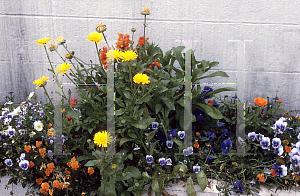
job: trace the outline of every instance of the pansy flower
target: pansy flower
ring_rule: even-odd
[[[205,96],[206,94],[213,91],[213,89],[208,86],[205,86],[203,90],[200,98],[202,99],[206,99],[210,97],[211,96]]]
[[[166,165],[172,165],[172,161],[171,158],[167,158],[166,161]]]
[[[229,131],[226,129],[224,129],[222,135],[221,134],[222,139],[228,139],[230,134],[231,134],[231,131]]]
[[[253,141],[254,141],[256,137],[256,133],[255,132],[251,132],[249,133],[248,134],[248,138],[252,140]]]
[[[283,177],[287,175],[287,167],[286,167],[280,163],[278,164],[274,164],[272,167],[271,172],[273,176],[278,176]]]
[[[184,156],[189,156],[189,150],[188,149],[184,149],[183,152]]]
[[[190,154],[188,155],[193,154],[193,147],[191,146],[187,148],[187,149],[189,153]]]
[[[159,158],[159,162],[161,166],[165,165],[166,161],[165,158]]]
[[[272,146],[273,148],[277,148],[281,145],[281,141],[280,138],[273,138],[272,142]]]
[[[229,148],[230,148],[231,145],[232,147],[232,141],[230,139],[226,139],[225,141],[221,143],[222,151],[223,154],[226,154],[230,152]]]
[[[13,164],[12,160],[11,159],[7,159],[3,162],[8,166],[12,166]]]
[[[219,122],[218,121],[217,126],[218,128],[223,127],[221,126],[225,125],[225,123]]]
[[[27,170],[29,165],[29,161],[25,160],[22,160],[19,164],[19,165],[23,170]]]
[[[256,138],[257,141],[261,141],[264,136],[265,135],[260,134],[256,134],[255,138]]]
[[[146,157],[147,163],[152,163],[153,161],[153,156],[151,155],[147,155]]]
[[[168,148],[172,148],[173,145],[173,141],[166,141],[166,144]]]
[[[206,159],[208,164],[211,165],[213,161],[215,158],[214,157],[206,156],[205,155],[205,159]]]
[[[15,132],[15,129],[14,129],[10,127],[7,131],[7,132],[10,137],[14,136]]]
[[[263,137],[261,141],[260,140],[260,144],[261,144],[263,149],[268,149],[268,148],[270,144],[270,138],[268,137]]]
[[[169,141],[170,140],[171,140],[176,136],[177,132],[177,130],[176,129],[172,129],[172,130],[167,131]]]
[[[283,147],[281,144],[279,147],[274,149],[274,153],[275,153],[280,156],[283,154],[284,150],[283,151]]]
[[[197,108],[196,108],[193,114],[195,115],[197,121],[204,121],[205,119],[205,113]]]
[[[200,165],[199,167],[197,163],[194,167],[193,165],[193,170],[196,174],[197,173],[200,171]]]
[[[209,131],[207,131],[206,136],[208,138],[209,138],[208,142],[211,142],[215,136],[215,134],[213,132]]]
[[[298,155],[295,155],[291,158],[291,162],[296,166],[294,167],[298,167],[300,163],[300,156]]]
[[[183,139],[185,135],[185,131],[178,131],[178,136],[181,138],[179,139]]]
[[[152,129],[158,129],[159,123],[157,122],[152,122]]]
[[[241,181],[236,181],[233,183],[234,187],[233,188],[237,190],[234,192],[238,193],[242,193],[244,189],[242,185]]]
[[[156,136],[159,140],[159,144],[162,145],[166,140],[167,142],[167,139],[164,133],[159,129],[158,128]]]

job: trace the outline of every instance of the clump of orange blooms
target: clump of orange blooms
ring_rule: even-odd
[[[100,56],[100,60],[102,64],[104,69],[107,70],[107,55],[106,55],[108,51],[108,48],[105,46],[103,46],[103,50],[100,51],[100,55],[99,58]]]
[[[125,51],[129,49],[130,48],[129,45],[131,42],[129,39],[130,36],[127,34],[124,35],[120,33],[118,33],[119,36],[117,41],[116,43],[116,47],[118,50]]]
[[[156,66],[160,68],[161,66],[161,65],[158,61],[157,63],[157,59],[155,59],[153,63],[147,68],[152,70],[155,66]]]
[[[74,157],[71,159],[71,162],[68,162],[67,165],[73,169],[76,170],[79,168],[79,162],[75,160],[77,159]]]
[[[143,46],[144,44],[144,36],[142,36],[138,39],[137,43],[138,45]],[[145,42],[146,41],[149,43],[147,44],[151,44],[147,41],[149,38],[145,38]]]

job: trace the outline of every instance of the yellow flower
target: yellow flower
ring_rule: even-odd
[[[101,33],[95,32],[91,33],[90,33],[88,37],[87,35],[87,40],[90,41],[91,41],[98,44],[100,43],[101,40],[102,42],[103,37]]]
[[[107,147],[107,144],[111,143],[112,139],[112,137],[109,132],[108,134],[107,131],[101,132],[100,131],[98,132],[94,135],[94,143],[100,147],[103,146],[103,147]]]
[[[45,47],[45,44],[50,42],[51,40],[48,36],[47,38],[39,39],[41,40],[36,40],[36,43],[39,45],[44,45]]]
[[[63,75],[61,74],[66,73],[67,70],[71,68],[70,64],[68,63],[62,63],[62,64],[57,66],[55,69],[55,73],[59,73],[59,75]]]
[[[138,55],[133,51],[127,51],[120,53],[121,55],[121,59],[122,57],[123,61],[128,61],[136,59]]]
[[[112,164],[111,168],[112,166],[112,170],[113,169],[117,168],[117,165],[116,164]]]
[[[109,50],[106,54],[108,59],[110,60],[114,59],[119,60],[122,56],[121,57],[121,52],[118,50]]]
[[[138,84],[140,83],[145,84],[146,84],[150,83],[149,78],[150,77],[145,74],[139,73],[137,74],[133,77],[134,82]]]
[[[43,76],[43,77],[34,81],[34,82],[32,83],[37,85],[36,90],[38,87],[42,87],[45,86],[47,82],[45,81],[51,81],[47,79],[50,77],[47,77]]]
[[[64,37],[62,36],[60,36],[54,41],[57,42],[58,45],[61,45],[65,43]]]

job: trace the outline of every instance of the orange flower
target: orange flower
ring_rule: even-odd
[[[77,161],[73,162],[71,164],[72,169],[77,170],[79,167],[79,162]]]
[[[61,183],[57,180],[55,180],[53,181],[53,185],[55,188],[59,188],[60,184]]]
[[[100,57],[99,55],[100,59],[100,60],[105,70],[107,70],[107,55],[106,55],[108,51],[108,48],[105,46],[103,46],[103,50],[100,51]]]
[[[69,116],[65,115],[66,118],[68,118],[69,122],[72,122],[72,118]]]
[[[43,141],[36,141],[36,147],[39,148],[41,146],[42,142]]]
[[[281,103],[282,101],[281,97],[279,100],[275,100]]]
[[[264,174],[258,174],[257,177],[259,180],[259,181],[264,182]]]
[[[24,148],[25,151],[28,152],[31,150],[31,146],[29,145],[25,145]]]
[[[45,195],[47,194],[45,189],[41,188],[40,187],[40,192]]]
[[[118,33],[119,36],[117,41],[116,44],[116,48],[122,51],[125,51],[129,49],[129,45],[131,42],[129,39],[130,36],[126,34],[124,35],[120,33]]]
[[[71,99],[70,98],[70,102],[72,109],[78,102],[79,101],[75,98]]]
[[[39,151],[40,154],[43,155],[46,153],[46,148],[40,148]]]
[[[36,182],[38,183],[39,186],[42,182],[44,180],[41,178],[37,179],[36,178]]]
[[[54,163],[51,163],[47,164],[47,167],[50,171],[52,174],[54,167],[55,169]]]
[[[34,162],[30,161],[29,164],[28,168],[29,167],[30,168],[34,167]]]
[[[91,167],[89,167],[88,170],[88,172],[90,175],[94,173],[94,169]]]
[[[137,43],[138,45],[143,46],[144,44],[144,36],[142,36],[138,39]],[[146,41],[149,43],[147,44],[151,44],[147,41],[149,38],[145,38],[145,42]]]
[[[285,151],[289,153],[290,152],[291,152],[292,147],[286,146],[285,147]]]
[[[276,176],[275,171],[274,169],[271,169],[271,174],[274,176]]]
[[[282,140],[282,141],[284,145],[288,145],[289,143],[290,142],[286,139],[287,140]]]
[[[71,160],[71,162],[75,162],[76,160],[76,158],[74,156]]]
[[[51,172],[49,168],[48,167],[45,171],[46,176],[50,176]]]
[[[47,182],[45,182],[41,184],[42,189],[46,189],[44,190],[48,191],[50,186],[49,185]]]
[[[68,180],[72,177],[70,175],[66,175],[66,177]]]
[[[70,168],[71,166],[71,162],[68,162],[67,164]]]
[[[66,174],[70,174],[71,172],[66,169],[68,168],[65,168],[65,172]]]
[[[199,145],[197,141],[193,146],[196,148],[199,148]]]
[[[197,134],[195,135],[200,136],[200,133],[198,132],[195,133]]]
[[[52,196],[53,196],[53,189],[49,189],[49,195]]]
[[[212,106],[213,101],[211,100],[209,100],[207,104],[207,105]]]
[[[147,68],[152,70],[152,69],[156,66],[160,68],[161,68],[161,65],[158,61],[157,63],[157,59],[155,59],[153,63]]]
[[[255,103],[259,106],[265,106],[267,104],[267,100],[263,98],[258,97],[260,98],[256,98],[254,99],[254,103]]]
[[[49,122],[48,127],[51,127],[53,125],[50,123]]]

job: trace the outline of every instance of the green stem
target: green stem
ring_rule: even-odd
[[[99,60],[100,66],[100,72],[102,76],[106,76],[106,75],[105,71],[101,62],[100,55],[97,44],[95,41],[96,51],[97,49],[97,55]]]
[[[146,22],[146,16],[145,14],[144,25],[144,50],[145,48],[145,36]]]
[[[49,55],[47,51],[46,47],[44,44],[44,48],[46,52],[47,57],[51,67],[52,71],[54,75],[55,77],[56,75],[53,68],[52,64],[50,60]]]
[[[138,137],[140,142],[145,150],[147,154],[148,155],[149,155],[149,151],[145,145],[143,140],[142,139],[139,135],[138,133],[137,135]]]
[[[152,86],[148,92],[144,94],[145,95],[137,100],[139,100],[143,98],[147,95],[150,94],[150,93],[152,90],[154,86],[153,84]]]
[[[132,74],[129,61],[128,60],[128,64],[130,75],[131,88],[133,88],[132,78]]]
[[[109,45],[107,41],[106,36],[105,37],[104,32],[102,32],[102,34],[104,38],[108,48],[109,50]],[[114,50],[115,50],[114,46],[112,46]]]
[[[159,112],[158,115],[162,124],[166,138],[168,139],[168,137],[167,130],[166,130],[163,122],[160,115],[159,116]]]
[[[69,77],[67,73],[64,74],[71,80],[71,82],[75,85],[76,85],[77,88],[79,86]]]
[[[60,55],[56,49],[55,50],[56,52],[65,63],[66,63],[65,59]]]
[[[45,93],[47,96],[52,106],[54,106],[49,96],[49,94],[48,94],[46,89],[44,85],[43,88],[45,92]]]

